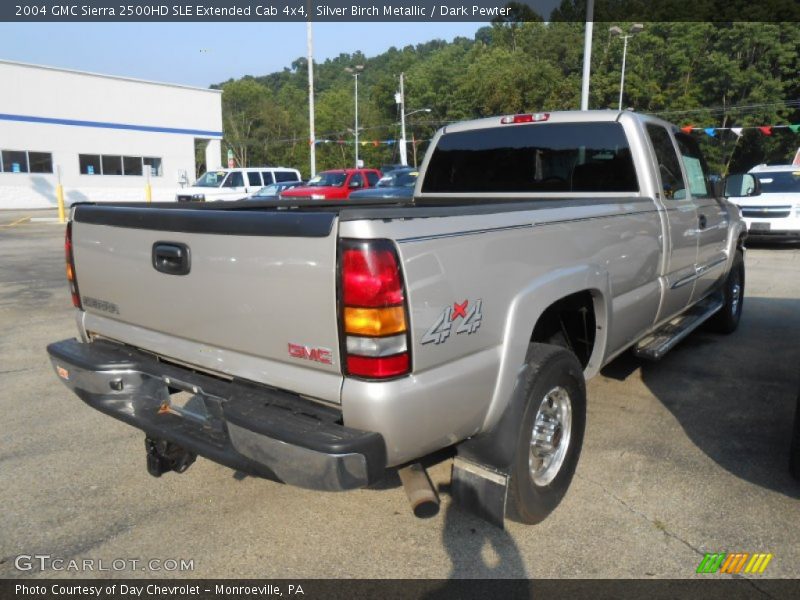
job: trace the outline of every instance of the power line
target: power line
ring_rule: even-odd
[[[730,112],[755,112],[760,109],[765,109],[781,107],[784,108],[800,108],[800,100],[787,100],[783,102],[743,105],[722,106],[705,108],[685,109],[681,109],[661,111],[656,111],[649,114],[658,116],[667,115],[699,114],[712,115],[724,114]]]

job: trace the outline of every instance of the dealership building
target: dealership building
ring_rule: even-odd
[[[174,200],[177,189],[195,180],[195,143],[205,147],[205,161],[208,169],[220,168],[222,130],[221,91],[155,82],[0,60],[0,79],[3,83],[0,99],[0,210],[56,207],[56,188],[61,183],[66,204],[84,201],[146,201],[149,192],[152,201]]]

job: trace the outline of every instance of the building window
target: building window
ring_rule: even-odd
[[[87,155],[83,154],[79,155],[80,173],[87,175],[101,175],[102,173],[100,163],[100,155]]]
[[[27,151],[3,150],[0,153],[0,172],[13,173],[53,173],[52,157],[51,153]]]
[[[86,175],[113,175],[142,176],[145,172],[143,167],[150,167],[152,176],[162,176],[161,158],[151,157],[129,156],[97,155],[79,154],[80,173]]]
[[[143,164],[146,166],[150,166],[152,176],[162,176],[162,163],[161,158],[151,157],[143,157]]]
[[[101,158],[102,170],[102,175],[123,175],[122,166],[122,157],[116,156],[103,155]]]
[[[53,173],[52,154],[41,152],[28,152],[29,166],[30,173]]]
[[[143,174],[142,161],[142,157],[130,157],[126,156],[122,158],[123,162],[124,174],[127,175],[141,176]]]

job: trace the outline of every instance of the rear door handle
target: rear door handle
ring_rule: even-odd
[[[152,263],[154,268],[158,271],[166,274],[175,275],[187,275],[190,271],[191,265],[189,248],[186,244],[174,242],[165,242],[161,241],[154,244],[152,248]]]

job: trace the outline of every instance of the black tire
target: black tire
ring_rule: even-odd
[[[722,289],[724,305],[709,321],[709,325],[712,330],[718,333],[727,334],[733,333],[737,328],[740,320],[744,301],[745,277],[745,272],[743,254],[741,250],[737,250],[734,259],[731,269],[723,285]]]
[[[523,384],[525,388],[526,405],[518,434],[516,448],[512,465],[508,497],[516,517],[524,523],[533,524],[543,521],[558,505],[564,496],[575,472],[584,436],[586,417],[585,383],[581,366],[574,354],[560,347],[543,344],[530,344],[526,358],[528,366]],[[560,443],[566,443],[558,468],[548,475],[546,468],[535,481],[534,468],[539,459],[533,456],[532,445],[534,426],[545,400],[549,398],[548,407],[564,402],[562,392],[557,390],[565,391],[570,408],[569,430],[553,436],[559,443],[555,444],[560,450]],[[543,468],[546,463],[542,461],[539,468]],[[551,480],[545,482],[548,476],[552,476]],[[553,397],[557,398],[554,404]]]
[[[789,466],[790,472],[794,478],[800,480],[800,393],[798,393],[797,403],[795,413],[794,424],[790,449],[790,459]]]

